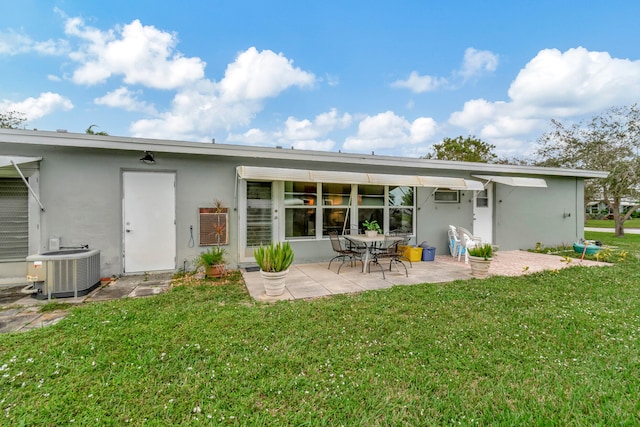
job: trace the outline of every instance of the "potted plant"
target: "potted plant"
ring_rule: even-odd
[[[471,268],[472,276],[479,278],[487,278],[488,272],[492,258],[493,248],[491,244],[487,243],[467,248]]]
[[[276,296],[280,295],[284,292],[286,276],[293,261],[294,255],[289,242],[279,242],[264,246],[262,245],[254,250],[254,257],[259,267],[264,283],[266,296]]]
[[[201,253],[198,259],[198,265],[204,267],[206,277],[222,277],[226,271],[226,267],[224,263],[224,256],[225,252],[223,248],[217,246],[209,248],[207,251]]]
[[[377,222],[375,219],[370,221],[366,219],[363,223],[363,227],[365,228],[365,235],[368,237],[374,237],[379,233],[382,231],[380,226]]]

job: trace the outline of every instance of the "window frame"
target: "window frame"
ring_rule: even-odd
[[[459,190],[437,189],[434,192],[434,202],[437,203],[460,203],[460,192]],[[438,195],[445,195],[445,194],[449,195],[451,194],[455,194],[455,200],[449,200],[445,198],[441,198],[439,199]]]
[[[342,185],[349,185],[351,188],[347,205],[328,205],[324,199],[325,184],[331,184],[333,183],[321,182],[313,183],[316,187],[316,203],[312,206],[306,206],[285,205],[286,193],[285,189],[288,182],[299,183],[303,181],[282,181],[282,190],[279,202],[284,214],[280,216],[281,220],[281,240],[294,242],[299,241],[311,241],[324,240],[328,239],[328,235],[324,234],[325,227],[324,214],[327,209],[336,209],[343,208],[348,211],[348,218],[349,224],[353,227],[357,224],[358,229],[361,230],[361,223],[358,221],[360,209],[380,209],[382,212],[383,220],[380,225],[384,233],[390,233],[391,211],[395,209],[410,209],[412,214],[411,217],[411,235],[414,236],[416,227],[416,187],[409,186],[383,185],[376,185],[376,187],[383,187],[383,205],[361,205],[358,203],[360,184],[352,184],[336,183]],[[286,236],[287,224],[287,209],[300,209],[302,208],[311,208],[315,209],[315,217],[316,223],[314,236]],[[401,204],[392,204],[390,201],[390,190],[398,187],[405,188],[411,188],[413,193],[412,202],[411,206]],[[305,184],[313,184],[306,181]]]

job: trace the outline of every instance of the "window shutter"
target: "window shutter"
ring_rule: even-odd
[[[0,260],[24,260],[28,255],[28,189],[20,179],[4,178],[0,178]]]

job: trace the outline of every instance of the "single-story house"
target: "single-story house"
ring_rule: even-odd
[[[587,203],[585,210],[586,214],[596,215],[600,215],[606,217],[612,216],[613,212],[613,209],[607,205],[604,201],[600,200],[598,201],[591,201]],[[620,207],[621,213],[626,213],[630,207],[635,206],[639,203],[638,200],[633,199],[629,198],[623,198],[620,202]],[[636,209],[636,211],[640,211],[640,209]]]
[[[376,219],[386,233],[398,229],[412,233],[414,245],[425,241],[440,254],[448,252],[447,225],[460,225],[505,250],[533,248],[538,242],[546,246],[568,244],[583,236],[584,217],[583,180],[608,176],[606,172],[446,161],[386,156],[161,140],[42,131],[0,129],[0,278],[24,277],[26,257],[57,249],[84,247],[100,250],[100,276],[191,268],[199,253],[215,242],[224,246],[229,267],[236,268],[253,264],[253,247],[273,241],[290,241],[298,262],[328,260],[332,253],[328,232],[360,227],[365,220]],[[212,240],[212,225],[222,222],[224,231]],[[215,209],[215,201],[222,202],[222,209]]]

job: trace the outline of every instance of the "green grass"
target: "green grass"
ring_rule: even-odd
[[[52,301],[46,303],[40,307],[39,312],[44,313],[55,311],[67,310],[71,308],[72,304],[56,301]]]
[[[585,227],[608,228],[614,228],[616,223],[612,220],[585,220]],[[640,228],[640,218],[631,219],[624,222],[625,228]]]
[[[631,256],[611,267],[590,268],[578,267],[515,278],[499,277],[489,279],[395,287],[391,289],[305,301],[259,304],[251,300],[236,274],[227,285],[189,283],[160,296],[89,304],[72,309],[69,316],[54,326],[28,332],[0,336],[0,422],[4,425],[300,425],[361,426],[392,425],[550,425],[567,426],[640,424],[640,262]],[[640,246],[640,235],[614,240],[606,233],[586,233],[588,237],[636,254]]]

